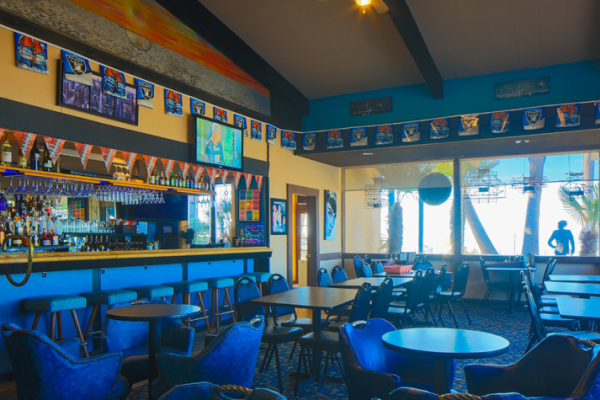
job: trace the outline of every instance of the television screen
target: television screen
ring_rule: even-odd
[[[196,154],[195,157],[197,162],[230,169],[238,170],[242,170],[243,148],[243,137],[241,129],[232,125],[197,116],[196,115],[195,120]]]

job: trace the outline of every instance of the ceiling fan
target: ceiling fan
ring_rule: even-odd
[[[363,11],[364,13],[364,8],[369,5],[372,5],[373,7],[377,12],[377,13],[382,14],[388,11],[389,9],[387,5],[385,4],[383,0],[355,0],[355,1],[359,6],[363,7]],[[329,0],[316,0],[320,2],[325,2]]]

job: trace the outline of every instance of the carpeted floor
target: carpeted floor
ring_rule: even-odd
[[[480,302],[467,302],[467,308],[473,324],[469,325],[461,306],[457,304],[454,308],[460,328],[463,328],[493,333],[504,337],[511,342],[509,352],[497,357],[478,360],[458,360],[454,388],[457,392],[467,393],[463,370],[464,365],[475,363],[506,364],[517,361],[523,354],[528,341],[527,336],[530,320],[527,309],[521,308],[514,314],[507,314],[506,303],[491,303],[484,305]],[[342,400],[348,398],[344,383],[334,383],[322,380],[317,383],[310,381],[299,387],[297,399],[335,399]],[[292,347],[291,344],[281,346],[281,367],[283,375],[283,394],[289,398],[293,398],[294,379],[287,374],[296,370],[298,354],[297,349],[293,360],[287,361]],[[266,372],[259,374],[259,362],[257,368],[253,387],[264,387],[278,391],[276,370],[273,365]],[[137,400],[147,399],[146,394],[147,387],[145,384],[134,388],[128,399]],[[198,334],[195,343],[194,352],[201,351],[203,334]],[[455,327],[445,308],[443,317],[447,327]],[[336,366],[329,370],[329,376],[341,377]]]

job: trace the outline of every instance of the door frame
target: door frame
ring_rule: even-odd
[[[317,281],[318,259],[320,252],[319,246],[320,240],[319,217],[320,191],[317,189],[289,184],[287,184],[287,193],[288,209],[291,210],[294,199],[294,195],[298,195],[315,198],[315,211],[314,209],[315,224],[314,241],[313,245],[309,244],[309,249],[313,248],[309,258],[307,256],[307,281],[309,286],[317,286]],[[289,225],[287,241],[287,277],[288,283],[293,277],[293,260],[294,230],[291,224],[291,219],[288,222]],[[309,225],[310,223],[310,202],[307,200],[307,213],[309,217]]]

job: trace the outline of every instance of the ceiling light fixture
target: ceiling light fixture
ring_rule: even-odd
[[[371,2],[371,0],[355,0],[358,5],[362,7],[363,7],[363,14],[367,13],[366,12],[365,7],[369,5]]]
[[[370,156],[374,154],[371,152],[363,152],[362,155],[366,156]]]
[[[522,144],[529,143],[529,140],[518,140],[514,143],[518,144]]]

